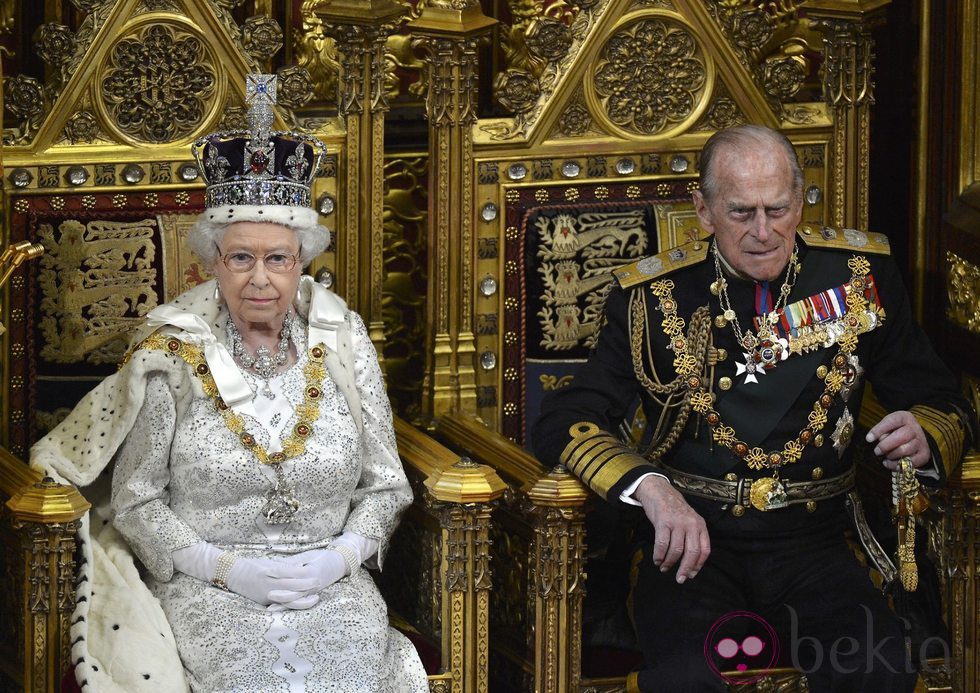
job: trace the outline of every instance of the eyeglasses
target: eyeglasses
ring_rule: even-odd
[[[219,256],[221,260],[227,269],[234,273],[245,273],[251,271],[255,266],[258,258],[250,253],[242,251],[236,251]],[[290,271],[296,266],[297,256],[290,254],[274,252],[266,255],[261,259],[266,270],[275,273],[285,273]]]

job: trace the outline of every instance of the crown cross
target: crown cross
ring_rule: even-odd
[[[243,172],[262,178],[270,177],[269,164],[275,157],[275,146],[271,139],[271,129],[274,119],[273,106],[276,102],[277,81],[275,75],[257,74],[248,76],[246,86],[246,99],[249,105],[247,118],[252,138],[246,147],[248,170]]]

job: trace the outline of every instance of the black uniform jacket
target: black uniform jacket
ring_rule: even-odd
[[[675,351],[669,349],[660,297],[654,295],[654,286],[663,289],[663,279],[672,282],[678,317],[685,319],[687,331],[696,308],[707,305],[711,316],[710,343],[696,370],[715,399],[711,406],[740,441],[766,451],[781,450],[786,442],[799,436],[825,387],[823,378],[839,351],[837,345],[791,355],[751,383],[736,371],[745,351],[737,342],[731,323],[719,327],[715,320],[722,312],[719,298],[710,289],[716,273],[709,236],[617,271],[617,283],[607,298],[604,324],[590,358],[567,387],[548,394],[533,432],[534,452],[545,465],[564,463],[596,492],[612,502],[642,474],[656,469],[669,477],[671,468],[717,479],[731,473],[747,480],[772,475],[772,469],[752,469],[728,447],[716,443],[703,414],[692,413],[661,460],[663,469],[612,438],[639,397],[650,426],[670,429],[671,415],[661,422],[665,397],[652,392],[637,378],[637,361],[648,381],[667,383],[676,379]],[[969,405],[960,393],[956,379],[937,356],[923,331],[914,322],[906,292],[884,235],[806,228],[798,234],[798,256],[801,269],[786,303],[790,304],[849,282],[853,273],[847,262],[854,257],[867,258],[883,316],[873,330],[860,334],[849,381],[828,406],[826,425],[809,442],[798,460],[781,468],[780,476],[787,481],[839,476],[849,470],[847,413],[857,422],[865,378],[884,407],[890,411],[911,410],[925,430],[942,481],[971,442]],[[756,283],[726,275],[729,297],[743,330],[751,326],[756,310]],[[632,300],[643,301],[646,325],[631,323]],[[771,283],[772,295],[778,298],[782,277]]]

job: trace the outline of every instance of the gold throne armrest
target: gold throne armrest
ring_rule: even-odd
[[[493,564],[501,577],[493,595],[493,639],[490,658],[499,685],[507,685],[511,690],[576,691],[581,687],[581,650],[582,604],[585,593],[585,504],[590,494],[577,478],[563,468],[548,471],[538,460],[502,435],[487,428],[480,420],[468,414],[454,413],[441,418],[435,433],[450,445],[499,472],[509,487],[494,526]]]
[[[75,488],[59,484],[30,468],[4,448],[0,448],[0,492],[7,498],[3,520],[4,574],[8,583],[4,599],[16,602],[3,605],[4,620],[2,638],[3,674],[26,691],[58,691],[69,660],[69,618],[75,606],[75,538],[82,516],[91,506]]]
[[[396,417],[395,424],[399,453],[415,493],[415,500],[392,542],[388,562],[400,568],[380,574],[381,587],[390,608],[409,616],[425,637],[439,644],[442,673],[429,677],[431,691],[461,693],[488,690],[489,670],[488,660],[491,581],[490,558],[491,512],[505,491],[505,484],[492,468],[460,457],[405,421]]]

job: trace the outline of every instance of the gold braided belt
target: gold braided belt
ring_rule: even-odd
[[[817,501],[830,499],[844,494],[854,487],[855,472],[853,468],[844,474],[826,479],[803,481],[789,481],[770,477],[756,478],[739,478],[734,474],[727,475],[725,479],[715,479],[687,473],[665,466],[673,484],[685,493],[695,496],[733,505],[733,513],[738,516],[749,506],[765,512],[805,502],[811,512],[815,509]]]

